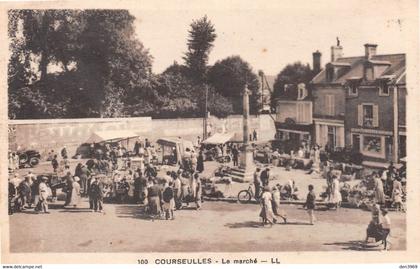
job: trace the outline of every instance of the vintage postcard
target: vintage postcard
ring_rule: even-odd
[[[196,264],[381,263],[410,264],[414,269],[419,260],[420,185],[419,180],[419,108],[418,53],[419,47],[418,2],[413,0],[389,1],[360,0],[272,1],[83,1],[3,2],[0,9],[1,71],[1,264],[114,263],[175,265]]]

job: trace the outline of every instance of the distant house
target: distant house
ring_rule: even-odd
[[[331,47],[331,60],[321,72],[311,80],[311,84],[314,106],[313,116],[315,133],[315,141],[318,145],[332,149],[345,146],[345,130],[344,126],[345,110],[345,91],[343,85],[345,81],[342,77],[345,72],[349,69],[350,65],[346,60],[346,58],[342,58],[342,46],[339,45]]]
[[[363,154],[366,165],[373,165],[390,161],[396,162],[406,155],[406,98],[407,94],[405,80],[405,54],[376,55],[377,44],[365,44],[365,55],[356,57],[342,57],[342,46],[335,46],[331,48],[331,62],[326,65],[325,69],[312,80],[314,104],[314,118],[316,142],[321,145],[335,148],[347,145]]]
[[[310,142],[312,139],[312,131],[313,129],[312,124],[313,120],[312,115],[312,98],[309,91],[304,83],[301,83],[297,85],[292,84],[286,85],[283,92],[276,101],[276,138],[281,141],[288,141],[294,145],[300,145],[302,141]]]
[[[303,83],[297,84],[289,84],[285,85],[283,90],[278,97],[276,101],[276,119],[275,123],[276,127],[276,136],[277,140],[283,141],[296,148],[302,144],[303,141],[310,145],[313,141],[313,96],[309,87]],[[321,54],[319,51],[313,53],[313,73],[316,74],[320,72]]]

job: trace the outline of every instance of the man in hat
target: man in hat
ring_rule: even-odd
[[[267,186],[268,186],[269,182],[269,178],[270,176],[269,172],[270,170],[271,169],[267,168],[265,170],[261,172],[260,176],[261,182],[264,187]]]
[[[103,185],[101,181],[96,178],[96,176],[93,176],[89,191],[90,204],[90,208],[92,211],[102,213],[103,211]]]
[[[30,177],[27,175],[24,180],[20,183],[18,188],[20,201],[21,201],[20,208],[22,210],[26,209],[27,204],[30,199],[31,192],[30,183]]]

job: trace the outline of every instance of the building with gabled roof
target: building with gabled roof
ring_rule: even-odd
[[[380,55],[376,54],[377,44],[365,44],[365,55],[356,57],[342,57],[342,47],[338,45],[331,48],[331,61],[311,82],[313,88],[315,137],[316,142],[322,146],[333,149],[339,147],[349,146],[363,154],[366,166],[379,166],[386,162],[392,161],[396,162],[406,155],[406,94],[405,73],[406,63],[405,54],[396,54]]]

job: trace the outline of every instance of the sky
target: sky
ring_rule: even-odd
[[[153,57],[153,71],[158,74],[175,61],[182,63],[182,57],[187,48],[186,42],[191,21],[207,15],[215,27],[217,36],[209,58],[209,65],[229,56],[239,55],[252,66],[254,71],[263,70],[266,75],[276,75],[289,63],[299,61],[312,64],[312,52],[319,50],[322,54],[322,67],[330,60],[330,47],[336,43],[336,36],[341,40],[344,56],[358,56],[364,54],[364,43],[378,43],[377,54],[405,53],[407,36],[406,27],[408,18],[402,16],[408,7],[407,2],[394,0],[378,1],[374,0],[316,1],[291,0],[275,1],[240,1],[226,0],[222,1],[190,1],[187,5],[184,1],[169,2],[165,5],[141,5],[129,11],[136,17],[135,23],[136,33],[138,38],[150,52]]]

